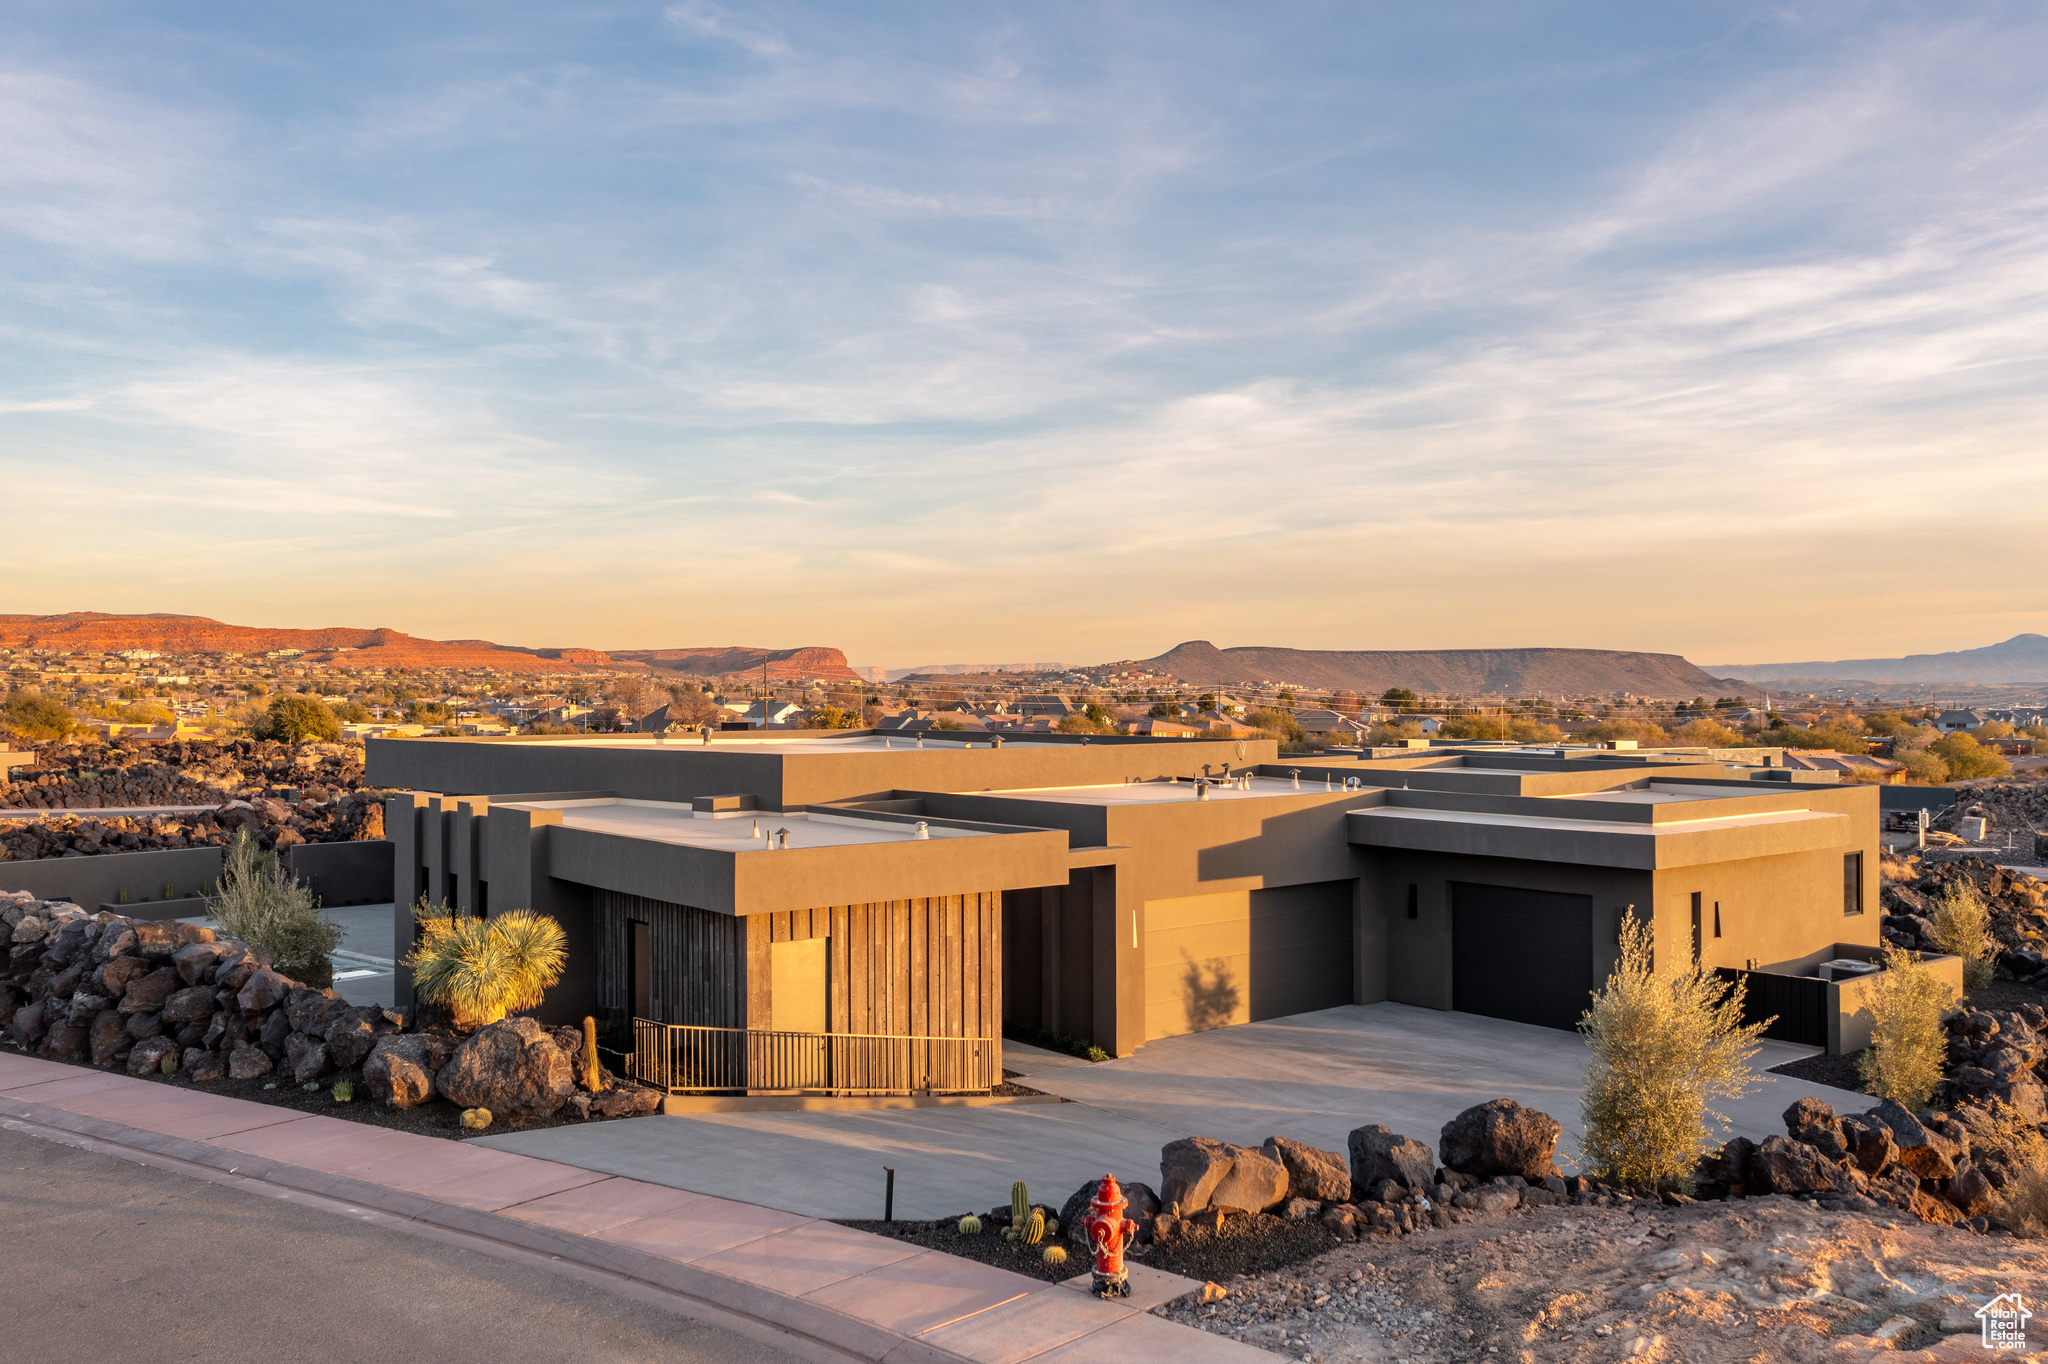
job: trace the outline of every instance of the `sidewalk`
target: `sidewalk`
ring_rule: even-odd
[[[87,1138],[114,1154],[167,1158],[272,1189],[321,1196],[634,1280],[795,1335],[844,1357],[904,1364],[1087,1364],[1165,1358],[1195,1364],[1271,1364],[1268,1353],[1150,1316],[1144,1309],[1172,1295],[1184,1281],[1143,1283],[1132,1304],[1104,1303],[1081,1291],[789,1213],[463,1143],[399,1132],[0,1052],[0,1124],[61,1140],[64,1134]]]

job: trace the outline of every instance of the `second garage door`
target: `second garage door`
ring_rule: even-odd
[[[1146,1035],[1149,1040],[1353,1003],[1353,934],[1355,881],[1346,880],[1146,902]]]
[[[1591,897],[1454,881],[1451,886],[1454,1010],[1556,1028],[1573,1028],[1588,1005],[1592,986]]]

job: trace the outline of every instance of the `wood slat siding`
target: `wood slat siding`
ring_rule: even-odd
[[[599,950],[598,1007],[623,1017],[630,1009],[629,953],[630,922],[639,921],[649,924],[650,990],[660,1022],[722,1027],[747,1027],[747,959],[746,922],[731,916],[689,906],[599,889],[593,892]]]
[[[1002,1012],[1001,892],[822,907],[738,918],[689,906],[599,889],[594,893],[599,954],[598,1007],[621,1017],[630,1009],[629,956],[630,922],[649,923],[651,991],[661,1022],[721,1027],[768,1028],[772,1007],[768,954],[771,943],[828,938],[828,1027],[832,1032],[951,1037],[1000,1036]]]
[[[994,1037],[1001,1033],[1001,892],[834,906],[749,916],[748,951],[761,954],[750,962],[750,1003],[767,1015],[766,954],[770,943],[828,937],[828,1027],[834,1032],[957,1037]]]

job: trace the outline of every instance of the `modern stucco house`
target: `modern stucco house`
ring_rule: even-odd
[[[1129,1053],[1153,1038],[1342,1004],[1388,1000],[1569,1028],[1612,966],[1622,915],[1650,920],[1660,960],[1810,978],[1818,964],[1877,945],[1878,791],[1807,774],[1640,753],[1447,745],[1372,755],[1279,756],[1272,741],[925,734],[755,732],[687,738],[371,739],[369,779],[409,791],[386,806],[401,910],[422,894],[469,915],[527,906],[558,916],[570,933],[571,969],[540,1010],[545,1018],[612,1017],[760,1035],[997,1038],[1006,1020]]]

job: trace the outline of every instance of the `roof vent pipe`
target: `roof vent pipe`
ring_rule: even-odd
[[[1297,790],[1301,789],[1299,769],[1290,769],[1293,788]]]
[[[785,827],[778,831],[776,837],[779,848],[785,850],[789,847],[789,829]]]
[[[912,838],[919,840],[928,840],[930,836],[928,823],[924,821],[919,821],[916,826]]]
[[[1207,779],[1196,781],[1194,793],[1197,801],[1205,801],[1209,799],[1209,784]]]
[[[703,744],[708,745],[711,743],[711,739],[712,731],[710,725],[700,726],[700,733]]]
[[[924,748],[924,737],[922,733],[918,733],[916,740],[916,747],[921,750]]]

